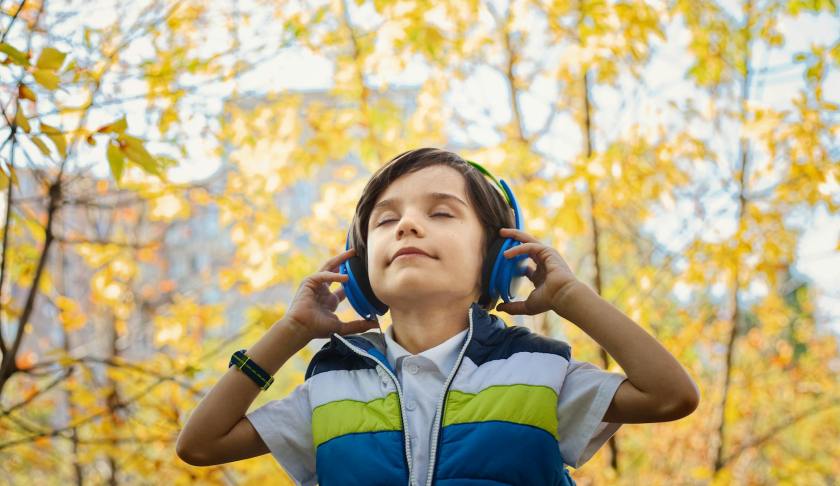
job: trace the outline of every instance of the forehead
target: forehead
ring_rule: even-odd
[[[380,194],[374,207],[374,211],[386,207],[393,206],[404,200],[415,200],[420,201],[428,199],[452,202],[460,206],[468,206],[468,199],[466,195],[466,185],[462,175],[455,169],[447,166],[437,165],[424,168],[401,176],[395,180]],[[450,196],[456,196],[461,202]]]

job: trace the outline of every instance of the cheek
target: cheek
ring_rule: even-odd
[[[379,243],[379,242],[375,236],[369,235],[366,249],[367,259],[369,266],[383,266],[387,263],[383,254],[383,245]]]

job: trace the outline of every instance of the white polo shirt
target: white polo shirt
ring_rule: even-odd
[[[413,356],[393,339],[393,324],[385,330],[386,356],[390,365],[396,370],[398,379],[402,388],[407,415],[404,419],[405,426],[410,433],[413,475],[417,480],[416,485],[425,485],[431,449],[430,445],[433,421],[435,417],[437,404],[440,399],[446,379],[451,371],[466,337],[468,329],[462,331],[436,346]]]
[[[415,355],[409,353],[393,340],[392,325],[385,330],[386,357],[395,370],[403,390],[407,415],[404,419],[411,443],[413,475],[421,486],[425,484],[429,459],[432,422],[444,383],[456,360],[467,333],[466,329],[435,347]],[[609,423],[601,421],[618,387],[626,378],[624,374],[605,371],[587,362],[570,359],[558,399],[558,446],[566,463],[575,468],[579,468],[592,457],[620,427],[622,423]],[[308,486],[317,484],[309,398],[309,381],[305,381],[284,398],[271,401],[245,415],[268,447],[273,457],[297,484]]]

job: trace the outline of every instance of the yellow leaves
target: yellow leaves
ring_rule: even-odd
[[[16,64],[23,66],[28,66],[29,62],[26,54],[22,52],[15,48],[11,45],[6,42],[2,42],[0,45],[0,52],[4,53],[10,61]]]
[[[155,346],[160,347],[170,344],[176,343],[182,338],[184,330],[183,325],[177,322],[169,322],[165,325],[161,325],[155,334]]]
[[[46,156],[50,156],[50,151],[45,142],[43,142],[40,138],[36,136],[32,136],[30,139],[36,146],[42,154]]]
[[[24,132],[29,133],[31,129],[29,122],[26,117],[21,107],[20,103],[18,103],[15,115],[15,122]]]
[[[696,480],[700,480],[707,481],[712,479],[712,471],[709,467],[703,466],[696,466],[691,469],[690,473],[692,478]]]
[[[91,279],[91,289],[93,292],[93,296],[113,304],[120,296],[123,292],[123,289],[119,283],[110,279],[107,272],[99,272]]]
[[[159,119],[158,126],[160,133],[166,133],[173,124],[178,122],[180,119],[179,111],[175,105],[173,105],[168,107],[162,111]]]
[[[213,202],[213,199],[206,189],[198,187],[190,189],[188,195],[190,202],[199,205],[204,206],[209,204]]]
[[[59,77],[55,72],[44,69],[35,69],[31,72],[35,80],[35,81],[43,87],[51,91],[57,89],[59,85]]]
[[[157,221],[170,221],[174,219],[184,219],[189,217],[191,213],[190,205],[181,196],[169,193],[150,200],[150,204],[151,210],[149,216],[150,220]]]
[[[756,139],[761,139],[773,134],[775,130],[783,123],[786,113],[777,111],[767,108],[755,107],[755,111],[752,113],[752,117],[743,123],[742,128],[742,132],[743,136]]]
[[[126,160],[138,165],[144,172],[163,178],[162,170],[164,166],[163,159],[152,156],[145,147],[142,140],[125,132],[128,128],[127,120],[125,116],[119,119],[99,127],[86,139],[90,145],[96,145],[92,135],[99,134],[113,134],[106,147],[106,157],[114,179],[119,185],[124,173]]]
[[[836,13],[838,9],[836,2],[831,0],[790,0],[792,1],[786,2],[787,12],[793,15],[797,15],[803,12],[803,11],[817,13],[823,10]]]
[[[62,159],[66,157],[67,153],[67,146],[64,134],[57,128],[42,122],[40,124],[41,132],[47,136],[53,143]]]
[[[57,359],[57,363],[58,361],[59,365],[66,368],[75,363],[76,361],[73,357],[66,354],[62,352],[60,356]]]
[[[63,296],[59,296],[54,300],[59,309],[59,321],[63,326],[66,332],[71,332],[83,328],[87,321],[85,312],[80,307],[76,301],[70,298]]]
[[[116,182],[119,183],[121,179],[125,163],[125,157],[118,144],[112,141],[107,144],[106,154],[109,165],[113,176]]]
[[[223,306],[218,304],[214,305],[202,305],[193,299],[176,293],[173,298],[174,302],[168,309],[167,314],[158,314],[154,319],[155,343],[158,347],[168,345],[187,351],[191,345],[202,340],[207,330],[217,326],[224,322]]]
[[[124,115],[123,117],[111,123],[102,126],[97,129],[96,132],[101,133],[113,133],[124,134],[128,127],[126,118]]]
[[[36,64],[38,68],[51,71],[57,71],[62,65],[67,54],[51,47],[45,47],[42,51]]]
[[[67,54],[52,47],[45,47],[41,52],[35,66],[30,66],[32,75],[36,82],[47,90],[52,91],[58,89],[60,83],[60,79],[57,72],[63,64]]]
[[[124,133],[117,137],[119,147],[128,159],[141,167],[146,172],[160,176],[159,163],[145,148],[142,141],[138,138]]]
[[[26,84],[22,83],[19,86],[18,94],[19,98],[23,99],[27,99],[34,102],[37,101],[37,96]]]
[[[772,358],[771,363],[781,368],[785,368],[790,364],[793,353],[793,349],[787,341],[779,339],[776,343],[776,348],[777,354]]]
[[[588,226],[587,222],[583,220],[583,213],[579,210],[587,204],[583,197],[583,194],[571,187],[562,189],[563,198],[563,202],[557,209],[554,215],[554,221],[548,226],[561,227],[566,235],[572,236],[583,235],[587,230]]]

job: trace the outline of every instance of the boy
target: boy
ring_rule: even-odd
[[[305,278],[286,314],[252,347],[231,360],[239,369],[229,370],[192,413],[179,437],[176,453],[191,465],[210,465],[271,453],[293,479],[302,484],[574,484],[564,466],[581,467],[622,424],[676,420],[694,411],[700,398],[696,386],[678,362],[653,337],[578,280],[557,252],[513,225],[511,207],[481,173],[454,153],[425,147],[398,155],[372,176],[357,206],[347,251],[329,260],[318,273]],[[500,303],[496,310],[531,315],[552,310],[579,326],[614,357],[628,374],[611,373],[571,358],[569,344],[510,326],[488,312],[498,300],[488,293],[489,266],[502,237],[521,242],[503,252],[505,258],[528,256],[537,263],[525,273],[536,286],[525,301]],[[313,338],[331,338],[310,362],[305,381],[288,396],[245,414],[258,392],[284,362]],[[391,311],[392,324],[383,334],[375,319],[340,322],[333,313],[345,294],[346,286],[330,293],[330,282],[348,283],[349,275],[334,272],[352,257],[377,312]]]

